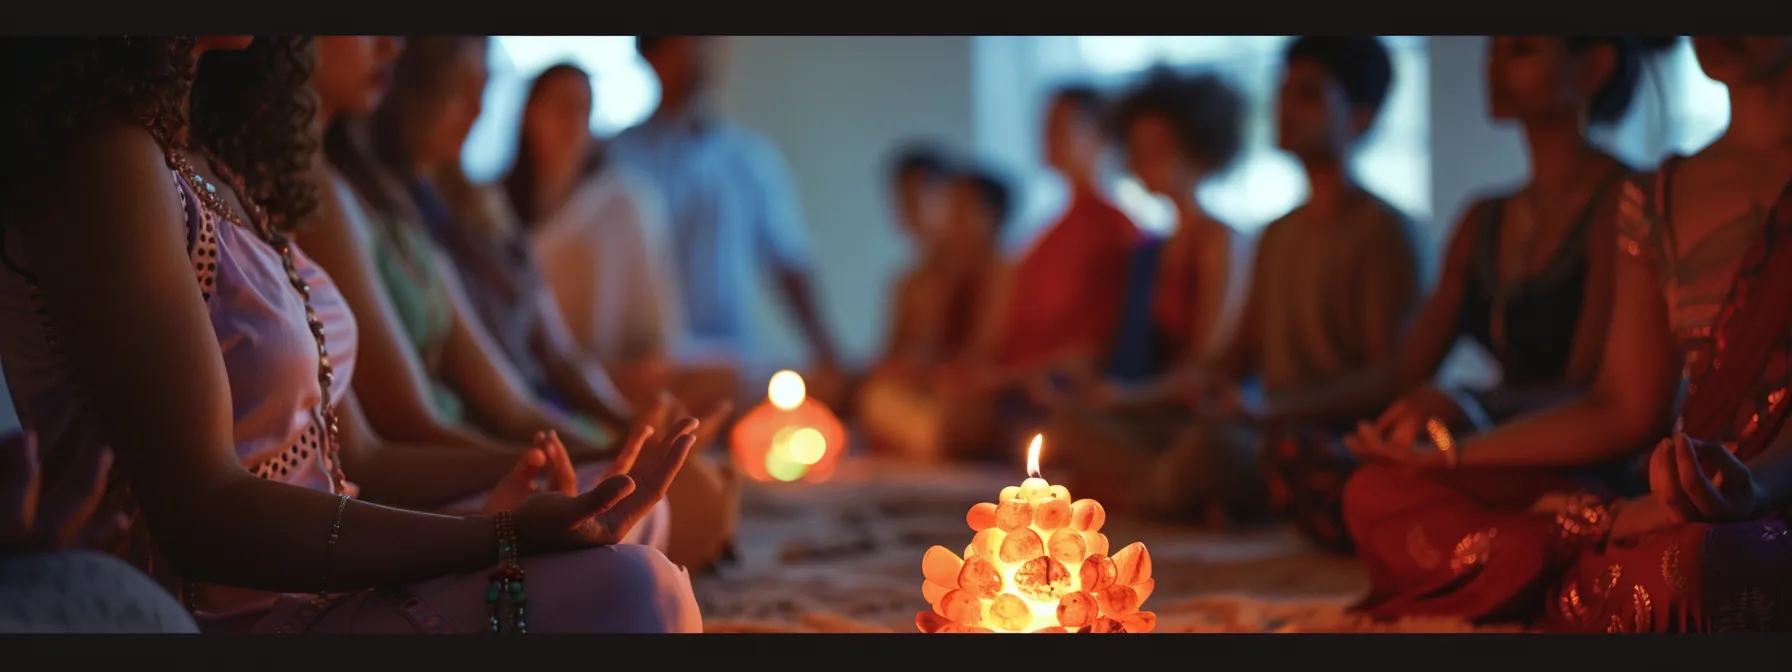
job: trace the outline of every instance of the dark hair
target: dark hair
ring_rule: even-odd
[[[635,44],[637,53],[643,57],[649,57],[651,52],[655,47],[669,39],[678,36],[672,35],[652,35],[650,36],[635,36]]]
[[[287,229],[316,208],[315,191],[307,173],[315,146],[311,128],[316,106],[307,86],[312,64],[309,37],[257,37],[246,50],[206,52],[195,69],[192,54],[195,37],[20,38],[0,39],[0,118],[0,192],[15,189],[31,179],[33,167],[74,135],[111,122],[141,126],[165,149],[184,144],[214,155],[244,179],[245,198],[264,208],[273,227]]]
[[[516,153],[510,170],[502,180],[502,187],[520,224],[525,227],[533,227],[545,213],[536,212],[534,194],[537,178],[535,161],[528,139],[529,132],[527,111],[545,91],[547,83],[557,78],[570,77],[590,88],[590,74],[573,63],[558,63],[544,70],[533,80],[525,99],[522,120],[518,123]],[[601,152],[594,152],[594,156],[579,168],[582,174],[589,174],[601,167]]]
[[[1357,110],[1368,110],[1373,118],[1379,114],[1393,81],[1392,63],[1387,50],[1380,38],[1373,36],[1303,36],[1292,41],[1285,52],[1285,61],[1290,62],[1303,59],[1318,63],[1342,89],[1350,105]]]
[[[338,115],[326,131],[323,140],[324,154],[329,163],[338,170],[375,215],[376,223],[384,225],[394,219],[414,220],[421,217],[413,205],[407,201],[400,182],[376,157],[367,118]]]
[[[1154,69],[1140,86],[1121,99],[1114,116],[1115,134],[1124,136],[1125,130],[1143,116],[1154,114],[1162,115],[1169,121],[1179,142],[1179,149],[1190,158],[1207,162],[1212,171],[1220,171],[1230,166],[1243,147],[1246,106],[1243,96],[1222,77],[1213,73],[1181,75],[1166,66]]]
[[[1106,117],[1106,102],[1100,91],[1091,86],[1082,84],[1070,84],[1056,88],[1049,99],[1053,104],[1062,103],[1067,104],[1097,123]]]
[[[888,162],[887,175],[892,181],[900,180],[909,176],[919,176],[931,182],[942,180],[950,176],[953,167],[947,153],[931,142],[911,141],[899,146]]]
[[[454,62],[469,48],[485,46],[487,38],[480,36],[427,36],[408,38],[404,52],[395,64],[392,86],[380,108],[373,114],[371,129],[377,155],[393,173],[404,177],[410,170],[416,134],[428,126],[418,121],[436,113],[451,82]]]
[[[954,179],[974,190],[985,206],[989,207],[995,215],[995,220],[992,225],[997,233],[1002,229],[1011,215],[1012,205],[1012,194],[1007,182],[990,170],[972,167],[960,169]]]
[[[1596,125],[1615,123],[1621,120],[1630,107],[1643,75],[1647,57],[1673,47],[1678,41],[1678,36],[1652,37],[1609,36],[1569,36],[1564,38],[1568,50],[1576,54],[1600,46],[1611,46],[1615,55],[1613,70],[1589,102],[1588,121]]]

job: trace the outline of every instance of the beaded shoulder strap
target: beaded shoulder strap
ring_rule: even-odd
[[[208,303],[216,288],[216,278],[219,259],[219,248],[217,215],[190,195],[190,187],[177,169],[171,168],[189,228],[189,255],[194,268],[202,296]]]

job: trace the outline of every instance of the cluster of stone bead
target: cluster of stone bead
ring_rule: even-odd
[[[917,628],[927,633],[1095,633],[1150,632],[1156,625],[1156,615],[1139,609],[1154,588],[1149,553],[1141,543],[1134,543],[1108,557],[1108,538],[1100,532],[1106,513],[1095,499],[1071,501],[1068,490],[1031,477],[1023,486],[1004,488],[998,504],[980,503],[969,509],[966,523],[977,533],[961,558],[945,547],[934,546],[923,556],[923,593],[933,610],[917,614]]]

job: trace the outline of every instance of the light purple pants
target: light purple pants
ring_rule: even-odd
[[[523,559],[528,597],[526,622],[531,633],[701,633],[702,621],[687,572],[662,555],[669,537],[670,510],[664,499],[619,545]],[[310,595],[281,595],[270,614],[254,625],[253,632],[367,633],[372,634],[439,633],[483,633],[489,629],[489,613],[483,598],[489,584],[485,571],[430,580],[398,590],[366,591],[336,598],[317,614]],[[606,465],[594,464],[579,469],[580,483],[590,485]],[[480,509],[483,495],[454,508]]]

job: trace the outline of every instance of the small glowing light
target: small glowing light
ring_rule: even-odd
[[[825,456],[827,445],[825,438],[818,430],[811,428],[803,428],[794,432],[786,445],[791,458],[796,462],[807,466],[816,464]]]
[[[1043,435],[1036,435],[1032,440],[1028,449],[1027,458],[1027,470],[1030,478],[1041,478],[1040,464],[1039,460],[1043,439]]]
[[[809,465],[797,459],[793,452],[793,440],[801,431],[785,428],[778,431],[772,438],[770,447],[765,456],[765,464],[768,474],[779,481],[791,482],[801,479],[808,471]]]
[[[806,396],[806,386],[800,375],[793,371],[786,370],[778,372],[771,377],[768,387],[768,399],[772,405],[780,410],[789,411],[801,406]]]

